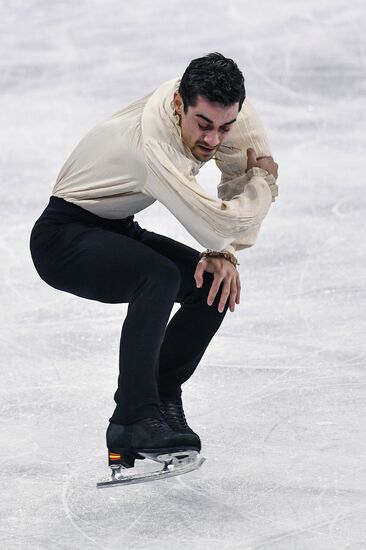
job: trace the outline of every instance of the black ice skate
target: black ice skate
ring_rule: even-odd
[[[106,487],[113,485],[137,483],[174,476],[189,472],[199,468],[205,459],[199,457],[200,446],[197,442],[197,438],[188,433],[174,432],[162,418],[146,418],[128,425],[121,425],[110,423],[107,432],[107,442],[109,465],[113,471],[110,479],[96,484],[98,488]],[[146,458],[161,463],[164,468],[152,472],[127,474],[122,471],[133,467],[136,459],[144,459]]]
[[[166,422],[174,432],[182,433],[191,435],[192,439],[197,446],[199,451],[201,450],[201,442],[199,437],[189,426],[186,420],[183,408],[182,399],[180,393],[171,397],[164,397],[160,399],[159,408]]]

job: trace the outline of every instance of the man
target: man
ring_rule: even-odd
[[[261,224],[277,194],[276,182],[278,166],[273,160],[263,128],[253,107],[245,98],[244,77],[234,62],[217,52],[192,61],[181,78],[165,82],[152,93],[117,112],[91,130],[81,141],[64,164],[52,192],[49,203],[32,230],[30,248],[34,264],[41,278],[53,287],[86,298],[108,303],[128,303],[128,312],[123,324],[120,345],[120,372],[115,396],[116,406],[107,431],[107,445],[111,464],[117,455],[123,467],[131,467],[141,451],[201,450],[200,437],[187,425],[181,399],[182,385],[193,373],[229,307],[232,312],[240,301],[240,283],[235,252],[254,244]],[[141,228],[134,218],[136,213],[152,204],[156,199],[164,204],[206,251],[201,252],[167,237]],[[200,168],[212,158],[222,173],[217,199],[209,195],[194,179]],[[168,324],[169,316],[175,301],[182,305]]]

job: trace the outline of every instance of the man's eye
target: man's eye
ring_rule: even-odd
[[[201,130],[205,130],[207,131],[211,129],[211,127],[209,126],[203,126],[199,124],[198,125]],[[220,128],[219,130],[222,132],[226,133],[230,131],[231,128]]]

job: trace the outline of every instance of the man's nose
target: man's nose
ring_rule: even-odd
[[[215,147],[220,144],[220,140],[218,132],[216,130],[212,130],[206,134],[204,140],[206,144],[210,147]]]

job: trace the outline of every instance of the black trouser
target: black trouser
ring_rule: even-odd
[[[159,417],[158,398],[181,392],[181,385],[193,374],[209,343],[221,324],[229,305],[228,300],[222,313],[218,311],[222,284],[212,305],[207,305],[207,296],[213,280],[213,275],[205,271],[201,288],[196,287],[194,274],[199,258],[199,251],[165,236],[141,228],[133,216],[114,220],[99,217],[76,205],[51,195],[48,205],[36,222],[31,232],[30,247],[33,262],[41,278],[52,287],[86,298],[106,303],[128,303],[128,311],[122,327],[119,360],[120,370],[115,398],[117,406],[110,421],[121,424],[130,423],[145,417]],[[169,318],[174,302],[178,302],[182,305],[168,323]]]

